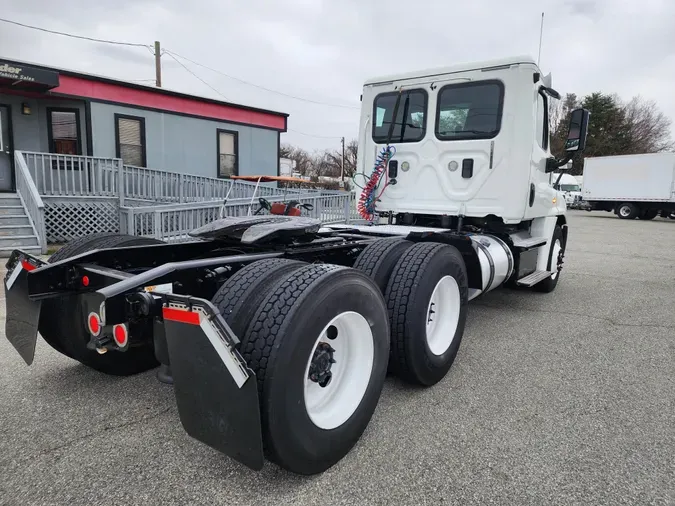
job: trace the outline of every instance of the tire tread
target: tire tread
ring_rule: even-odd
[[[303,266],[304,262],[288,259],[275,258],[257,261],[241,269],[224,282],[214,296],[212,302],[219,310],[223,317],[232,328],[232,329],[240,340],[246,330],[247,322],[240,322],[241,317],[237,318],[237,312],[242,310],[245,304],[257,307],[264,299],[269,289],[285,275]]]
[[[347,267],[328,264],[311,264],[290,273],[285,277],[267,297],[253,319],[246,333],[241,345],[242,356],[249,366],[256,374],[259,394],[262,398],[269,359],[280,333],[280,328],[297,301],[309,287],[327,273],[342,269],[347,269]]]
[[[432,254],[447,246],[439,243],[419,243],[406,251],[392,273],[387,289],[385,298],[390,319],[391,341],[390,365],[395,372],[403,376],[408,376],[413,372],[407,361],[407,355],[405,351],[405,331],[407,308],[412,289],[419,272],[430,260]]]

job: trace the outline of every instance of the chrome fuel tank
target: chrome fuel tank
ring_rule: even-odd
[[[470,235],[474,249],[480,262],[482,277],[482,288],[478,289],[469,289],[469,301],[482,293],[486,293],[501,285],[511,276],[514,270],[514,260],[513,253],[507,244],[496,236],[481,234]]]

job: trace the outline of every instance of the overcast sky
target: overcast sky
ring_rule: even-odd
[[[218,95],[166,56],[162,56],[164,87],[289,113],[289,130],[281,140],[311,149],[339,146],[339,137],[355,138],[358,132],[359,100],[362,82],[369,77],[470,61],[524,54],[537,56],[541,11],[546,11],[541,64],[544,73],[552,72],[554,87],[562,93],[615,92],[627,99],[636,94],[655,99],[671,119],[675,119],[675,0],[667,0],[445,0],[260,0],[88,0],[0,0],[0,17],[52,29],[93,37],[151,44],[157,39],[168,49],[243,80],[311,100],[348,106],[336,107],[308,103],[271,93],[192,65],[188,67],[224,95]],[[113,46],[76,40],[0,23],[0,57],[19,59],[130,80],[154,79],[154,64],[151,52],[143,48]]]

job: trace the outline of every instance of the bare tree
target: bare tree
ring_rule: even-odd
[[[675,149],[675,143],[671,137],[671,120],[659,109],[653,100],[644,100],[641,96],[636,96],[624,106],[624,114],[627,140],[626,141],[628,154],[649,153],[666,151]]]
[[[304,176],[310,176],[317,177],[321,176],[336,177],[340,177],[342,168],[342,154],[341,150],[334,149],[315,152],[311,154],[304,149],[286,144],[283,144],[280,150],[280,156],[292,159],[296,161],[296,169]],[[345,145],[344,173],[345,179],[350,179],[356,171],[358,148],[358,144],[357,140],[352,140]]]
[[[310,176],[314,171],[315,160],[313,156],[305,150],[301,148],[287,144],[284,144],[280,146],[279,156],[283,158],[288,158],[294,160],[296,163],[296,169],[302,176]]]
[[[342,167],[342,154],[340,150],[327,150],[321,154],[319,158],[321,166],[321,172],[319,175],[325,176],[338,177],[341,175]],[[357,140],[352,140],[345,145],[344,175],[345,179],[350,179],[356,171],[358,148],[358,144]]]

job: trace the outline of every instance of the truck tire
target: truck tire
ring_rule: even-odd
[[[547,269],[550,271],[556,270],[556,273],[533,286],[534,290],[545,293],[551,293],[556,287],[560,277],[560,272],[562,268],[562,258],[564,254],[566,246],[561,226],[556,226],[552,236],[552,245],[553,245],[549,251],[549,256],[547,264]]]
[[[256,311],[271,289],[286,275],[304,266],[305,262],[277,258],[261,260],[251,263],[240,270],[223,283],[212,299],[212,303],[216,306],[236,336],[241,340]]]
[[[376,407],[386,375],[389,344],[387,313],[383,298],[374,282],[362,272],[351,268],[325,264],[310,264],[290,273],[269,293],[258,309],[241,343],[242,355],[256,375],[259,392],[264,450],[269,459],[291,472],[307,475],[320,473],[331,467],[346,455],[362,435]]]
[[[629,203],[623,203],[616,207],[616,212],[617,216],[622,219],[634,219],[639,216],[640,210],[635,204]]]
[[[640,212],[639,217],[640,220],[653,220],[658,214],[658,210],[649,209],[645,209]]]
[[[373,279],[384,295],[390,275],[401,256],[413,243],[401,238],[384,238],[376,241],[367,246],[359,255],[353,267],[360,270]]]
[[[89,334],[79,313],[77,297],[72,295],[43,301],[40,317],[39,332],[51,346],[65,355],[97,371],[112,375],[125,376],[145,371],[158,365],[151,342],[131,347],[125,352],[110,351],[102,355],[85,347],[89,339]],[[155,239],[111,233],[101,233],[82,237],[70,242],[51,256],[48,262],[52,263],[96,249],[157,244],[163,243]]]
[[[385,294],[390,322],[390,370],[406,381],[427,386],[435,384],[445,376],[453,363],[460,345],[466,320],[468,296],[468,279],[464,260],[457,249],[449,245],[427,242],[417,244],[408,249],[398,261],[391,275]]]

